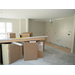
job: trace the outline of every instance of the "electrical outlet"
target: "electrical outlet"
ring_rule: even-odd
[[[69,34],[68,34],[69,36],[71,35]]]

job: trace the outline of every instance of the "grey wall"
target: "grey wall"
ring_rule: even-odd
[[[29,21],[29,32],[33,32],[33,36],[44,36],[45,34],[45,22],[35,21],[31,19]]]

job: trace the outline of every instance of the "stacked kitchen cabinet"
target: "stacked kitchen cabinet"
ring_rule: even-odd
[[[16,38],[16,34],[14,33],[7,33],[7,38]]]
[[[27,37],[32,37],[33,36],[32,32],[24,32],[20,34],[20,38]]]

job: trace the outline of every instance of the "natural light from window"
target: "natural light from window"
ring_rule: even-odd
[[[0,22],[0,39],[4,39],[7,38],[7,34],[8,32],[12,32],[12,23],[8,22]]]

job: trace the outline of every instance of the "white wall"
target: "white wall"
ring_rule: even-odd
[[[73,27],[72,39],[72,42],[71,53],[75,53],[75,13],[74,16]]]
[[[29,32],[29,20],[30,19],[26,18],[26,32]]]
[[[69,17],[59,20],[54,20],[52,24],[51,25],[49,21],[45,22],[35,21],[31,19],[29,19],[29,32],[33,32],[33,36],[39,36],[48,35],[47,42],[51,42],[58,45],[66,47],[71,48],[72,40],[73,27],[73,23],[74,17],[72,16],[73,17]],[[19,19],[0,19],[0,22],[12,22],[13,28],[13,32],[16,33],[16,36],[19,37],[19,30],[20,32],[19,25]],[[26,19],[22,19],[20,20],[21,22],[21,32],[26,32]],[[67,35],[70,34],[70,36]]]
[[[45,35],[48,35],[47,42],[51,42],[58,45],[66,47],[71,48],[72,40],[72,35],[73,29],[72,31],[73,27],[73,18],[75,17],[69,17],[62,19],[58,20],[54,20],[52,24],[51,25],[49,21],[48,20],[45,24]],[[69,34],[71,35],[68,35]]]
[[[26,19],[21,19],[21,33],[24,32],[26,32]]]
[[[23,32],[26,32],[26,19],[0,19],[0,22],[12,22],[12,32],[16,33],[16,37],[19,37],[19,34]]]
[[[41,36],[45,35],[45,22],[35,21],[31,19],[29,21],[29,32],[33,32],[33,36]]]
[[[15,34],[16,32],[16,37],[19,37],[19,19],[0,19],[0,22],[12,22],[12,30]]]

